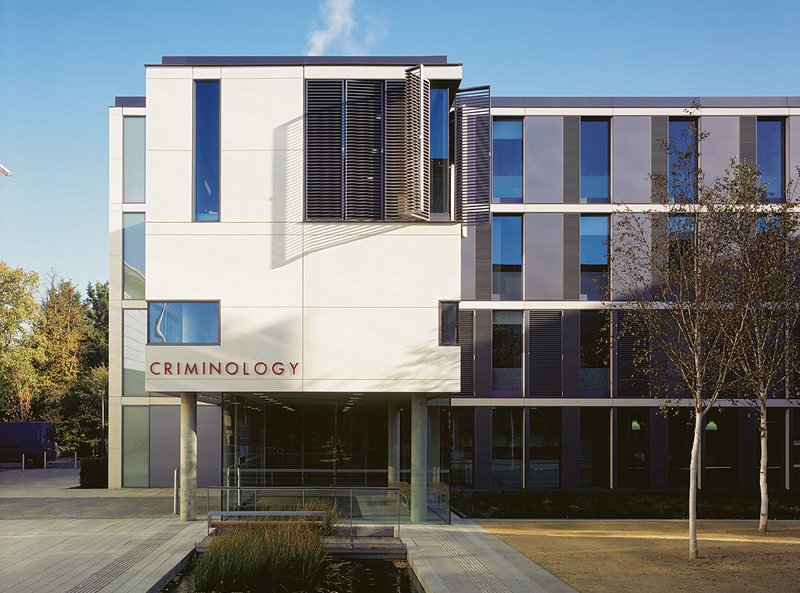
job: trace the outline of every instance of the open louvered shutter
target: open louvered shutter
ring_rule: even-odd
[[[462,311],[458,312],[458,342],[460,346],[461,354],[461,395],[470,396],[474,396],[474,351],[474,311]]]
[[[401,80],[387,80],[385,84],[384,107],[385,121],[385,153],[384,157],[385,167],[385,219],[393,221],[401,220],[401,204],[405,199],[406,184],[405,133],[405,82]]]
[[[347,80],[346,85],[345,122],[345,216],[346,220],[381,220],[383,216],[383,80]]]
[[[305,220],[342,220],[344,215],[343,198],[343,169],[342,152],[343,130],[342,104],[343,98],[343,80],[307,80],[306,85],[305,167]]]
[[[399,203],[400,219],[430,220],[430,195],[429,122],[430,82],[425,79],[423,65],[406,70],[404,96],[405,94],[405,157],[406,163],[405,196]]]
[[[562,316],[561,311],[548,311],[530,310],[529,315],[529,332],[528,336],[529,346],[529,394],[533,397],[556,397],[562,395]]]
[[[491,133],[490,88],[485,86],[459,90],[456,94],[453,106],[455,142],[454,158],[455,188],[455,217],[466,224],[489,224],[491,193]]]

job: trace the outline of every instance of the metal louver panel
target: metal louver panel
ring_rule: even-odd
[[[740,119],[740,126],[739,159],[752,165],[756,165],[757,157],[756,139],[757,131],[757,118],[754,116],[742,116]]]
[[[343,82],[339,80],[307,80],[306,84],[305,166],[305,219],[311,221],[342,220],[344,215],[343,200],[343,172],[342,151],[343,129],[342,112]]]
[[[656,190],[656,179],[660,178],[666,180],[671,173],[669,170],[669,157],[668,153],[665,149],[665,144],[670,142],[668,129],[669,125],[668,120],[669,118],[665,116],[655,116],[651,118],[651,171],[652,175],[651,184],[651,201],[658,202],[658,196]]]
[[[491,226],[487,224],[475,227],[475,269],[476,291],[476,299],[481,300],[491,300],[492,296],[492,241]]]
[[[566,300],[577,300],[579,296],[580,260],[579,256],[580,240],[580,214],[567,213],[563,215],[563,298]]]
[[[406,70],[405,87],[405,134],[406,186],[405,197],[399,203],[400,218],[407,219],[430,220],[430,177],[429,146],[429,115],[430,83],[425,79],[423,65]]]
[[[529,331],[528,335],[529,349],[529,394],[533,397],[562,396],[562,336],[561,311],[531,311],[529,313]]]
[[[401,80],[387,80],[385,84],[385,106],[384,110],[385,118],[384,126],[385,130],[385,202],[384,211],[386,220],[401,220],[401,213],[400,204],[404,201],[406,188],[405,134],[405,82]]]
[[[564,186],[563,199],[564,203],[580,203],[580,117],[576,116],[565,116],[563,119],[563,180]]]
[[[490,87],[485,86],[457,91],[453,105],[455,145],[454,156],[455,190],[455,218],[467,224],[488,224],[490,215],[491,191],[491,136]]]
[[[458,324],[458,340],[461,351],[461,395],[474,395],[474,311],[459,311]]]
[[[639,368],[635,361],[636,350],[644,347],[644,335],[640,328],[626,316],[631,314],[619,311],[617,315],[617,328],[621,324],[625,324],[625,330],[622,334],[617,336],[615,355],[616,355],[616,397],[647,397],[649,393],[649,382],[647,377]]]
[[[383,127],[383,80],[348,80],[346,84],[344,161],[345,181],[345,220],[381,220],[383,216],[383,155],[382,151]]]

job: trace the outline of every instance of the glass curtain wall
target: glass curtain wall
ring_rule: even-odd
[[[580,484],[581,488],[608,488],[610,472],[610,417],[608,408],[581,408],[580,413]]]
[[[517,489],[523,486],[523,408],[498,407],[492,409],[492,438],[491,471],[492,489]]]
[[[627,488],[648,488],[650,483],[650,408],[618,408],[617,413],[616,433],[617,453],[617,480],[620,487]]]
[[[562,413],[560,408],[531,408],[529,412],[528,461],[528,470],[527,477],[528,487],[535,488],[561,488]]]
[[[462,407],[450,407],[450,414],[451,422],[450,469],[451,487],[472,488],[474,483],[473,473],[474,469],[474,449],[475,415],[474,408]]]
[[[598,310],[581,310],[580,315],[580,395],[586,397],[607,397],[609,393],[609,347],[608,334],[609,330],[608,313]]]

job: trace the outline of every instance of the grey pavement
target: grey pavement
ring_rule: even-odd
[[[452,525],[403,525],[400,530],[401,536],[407,547],[409,564],[427,593],[578,593],[574,589],[513,548],[472,521],[459,519],[454,516]]]
[[[172,513],[172,490],[166,489],[77,490],[78,472],[71,469],[46,470],[7,471],[0,473],[0,592],[35,592],[102,593],[116,591],[124,593],[146,593],[159,590],[194,549],[194,545],[206,535],[205,520],[186,523],[178,521]]]

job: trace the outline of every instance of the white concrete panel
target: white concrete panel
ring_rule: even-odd
[[[218,67],[192,67],[192,75],[193,79],[198,80],[219,80],[221,77],[221,67],[217,66]]]
[[[109,110],[109,159],[122,159],[123,149],[123,126],[121,110],[113,108]]]
[[[333,65],[327,66],[323,65],[317,66],[305,66],[305,79],[405,79],[405,70],[414,64],[409,65],[385,66]],[[429,78],[426,71],[425,77]]]
[[[123,199],[123,163],[122,159],[109,159],[109,180],[109,204],[121,204]]]
[[[151,391],[300,391],[302,386],[303,367],[301,355],[301,308],[239,308],[222,306],[221,311],[221,346],[146,345],[146,390]],[[218,364],[218,371],[211,367]]]
[[[222,79],[232,78],[265,79],[288,78],[303,78],[303,66],[229,66],[222,68]]]
[[[221,85],[221,150],[303,150],[303,82],[299,79],[225,79]]]
[[[291,257],[292,244],[299,247],[295,250],[298,254],[302,235],[259,235],[237,236],[234,224],[218,223],[228,227],[230,235],[201,235],[203,223],[195,223],[200,233],[191,235],[147,235],[147,300],[221,300],[224,306],[261,307],[288,307],[302,305],[302,261],[297,257]]]
[[[303,222],[303,151],[262,151],[236,151],[223,151],[221,157],[221,188],[223,220],[227,222],[263,222],[284,221]]]
[[[303,331],[304,390],[316,390],[325,381],[335,381],[341,390],[388,391],[404,391],[418,389],[425,391],[440,391],[457,390],[460,378],[460,348],[438,346],[439,307],[413,309],[405,308],[304,308]],[[413,382],[414,389],[408,389]]]
[[[304,300],[306,306],[313,307],[394,306],[425,307],[438,306],[438,300],[459,300],[461,292],[460,277],[461,245],[460,225],[404,225],[416,229],[418,234],[395,234],[392,229],[402,225],[372,224],[352,224],[312,225],[305,225]]]
[[[148,234],[173,235],[180,235],[229,236],[262,235],[302,233],[302,223],[296,223],[238,222],[233,226],[224,222],[217,223],[174,222],[152,221],[148,216]]]
[[[192,205],[193,201],[192,184],[192,151],[158,151],[148,150],[146,157],[146,170],[147,222],[167,221],[188,222],[192,220]]]
[[[151,65],[146,67],[146,79],[160,79],[177,78],[192,79],[192,67],[188,66],[169,66]]]
[[[123,107],[122,112],[123,116],[135,116],[146,117],[146,107]]]
[[[146,146],[148,150],[192,150],[193,146],[192,120],[193,116],[193,82],[190,78],[182,79],[157,79],[148,78],[147,83],[147,105]]]

